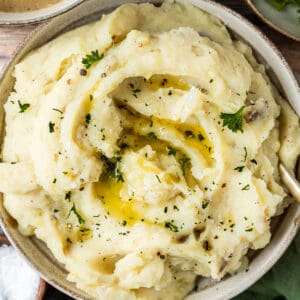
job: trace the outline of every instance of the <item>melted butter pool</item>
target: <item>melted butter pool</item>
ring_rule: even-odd
[[[131,226],[138,222],[143,222],[152,223],[148,220],[145,220],[143,216],[138,209],[139,203],[133,199],[129,199],[128,201],[123,201],[120,197],[120,192],[124,184],[113,179],[108,178],[95,184],[96,193],[101,200],[108,214],[112,217],[119,221],[121,225],[127,225]]]

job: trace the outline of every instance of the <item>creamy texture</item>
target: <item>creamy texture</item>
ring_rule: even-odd
[[[61,0],[24,0],[0,0],[0,11],[13,12],[20,12],[37,10],[45,8],[54,4],[60,1]]]
[[[31,53],[15,67],[16,86],[5,105],[6,117],[6,131],[0,168],[0,189],[4,194],[4,206],[18,222],[21,232],[41,238],[69,272],[68,278],[96,299],[181,299],[192,290],[197,274],[220,279],[226,274],[240,270],[246,263],[247,249],[258,249],[267,245],[270,238],[270,219],[284,208],[286,194],[278,179],[278,157],[292,169],[298,154],[300,137],[298,119],[271,84],[262,67],[254,60],[250,48],[240,41],[233,41],[225,27],[219,20],[190,5],[166,2],[160,8],[147,4],[126,4],[96,22],[66,33]],[[223,124],[220,113],[235,113],[243,106],[242,129],[235,132]],[[98,59],[85,71],[81,60],[97,49]]]

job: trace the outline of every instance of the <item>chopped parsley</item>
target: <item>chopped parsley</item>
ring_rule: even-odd
[[[29,103],[25,103],[23,104],[19,101],[21,100],[18,100],[18,104],[20,109],[19,112],[20,113],[22,113],[26,111],[30,106],[30,104]]]
[[[109,158],[103,155],[102,154],[101,159],[104,163],[105,168],[107,173],[110,178],[113,178],[117,180],[117,182],[124,182],[124,180],[123,175],[119,169],[119,164],[122,158],[121,157],[121,156]]]
[[[246,162],[247,157],[248,153],[247,152],[247,148],[245,147],[243,147],[244,151],[244,157],[242,161],[242,162]]]
[[[168,93],[169,96],[173,95],[172,94],[172,90],[169,90]]]
[[[253,231],[253,228],[248,228],[250,229],[245,229],[246,232],[249,232]]]
[[[251,159],[250,162],[257,165],[257,161],[255,159]]]
[[[68,216],[69,217],[72,211],[74,214],[75,214],[78,220],[79,224],[84,224],[85,222],[85,221],[82,217],[78,212],[76,209],[75,203],[73,202],[72,208],[70,210]]]
[[[158,138],[157,137],[155,133],[153,132],[149,132],[148,134],[147,132],[147,137],[150,139],[154,140]]]
[[[52,133],[55,131],[55,123],[54,123],[50,121],[48,125],[49,127],[49,132]]]
[[[179,211],[179,208],[175,205],[174,204],[173,209]]]
[[[205,140],[205,137],[200,133],[199,132],[198,137],[199,141],[201,141]]]
[[[126,226],[127,222],[126,220],[123,220],[121,223],[122,226]]]
[[[89,112],[87,115],[86,113],[85,120],[86,124],[89,124],[91,120],[91,115]]]
[[[70,203],[72,193],[73,192],[69,191],[65,194],[65,200],[68,200]]]
[[[242,106],[237,112],[231,114],[229,113],[223,113],[223,111],[220,115],[220,117],[223,121],[223,127],[227,126],[228,128],[234,132],[238,132],[239,131],[243,132],[243,111],[245,107],[246,106]]]
[[[168,154],[169,155],[174,155],[175,156],[177,152],[177,150],[169,146],[167,146]]]
[[[185,169],[187,165],[190,161],[190,158],[186,157],[188,156],[183,156],[183,157],[179,159],[179,162],[181,166],[183,173],[184,176],[185,174]]]
[[[53,212],[56,213],[60,211],[58,209],[54,209]]]
[[[92,94],[89,95],[89,99],[91,102],[94,98]]]
[[[209,83],[212,83],[214,80],[215,79],[210,79]]]
[[[169,229],[174,232],[178,232],[179,231],[177,226],[175,225],[171,222],[165,222],[165,227]]]
[[[155,176],[157,179],[160,184],[161,182],[161,181],[158,175],[155,175]]]
[[[209,203],[208,201],[202,201],[202,209],[206,209]]]
[[[60,110],[55,108],[54,108],[52,110],[56,111],[62,114],[64,113]]]
[[[245,166],[239,166],[233,169],[237,171],[239,172],[242,172]]]
[[[251,189],[250,188],[250,185],[248,184],[246,185],[242,188],[242,191],[247,190]]]
[[[99,55],[98,50],[94,50],[96,51],[91,51],[91,53],[86,55],[82,60],[82,64],[84,65],[86,69],[89,69],[94,63],[103,59],[104,55],[104,54]]]

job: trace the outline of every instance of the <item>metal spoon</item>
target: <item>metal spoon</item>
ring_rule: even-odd
[[[281,162],[279,165],[279,170],[281,178],[283,182],[286,186],[294,198],[299,202],[300,202],[300,184],[293,174],[289,171],[285,165]],[[299,177],[299,166],[300,164],[298,162],[298,170],[297,174]]]

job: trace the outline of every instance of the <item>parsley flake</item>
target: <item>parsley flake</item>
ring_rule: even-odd
[[[85,120],[86,124],[89,124],[91,120],[91,115],[89,112],[87,115],[86,113]]]
[[[247,157],[248,153],[247,152],[247,148],[245,147],[243,147],[244,151],[244,157],[242,161],[242,162],[246,162]]]
[[[50,121],[49,124],[49,132],[52,133],[56,130],[55,129],[54,126],[55,128],[55,123],[54,123]]]
[[[78,212],[76,208],[74,201],[72,207],[70,210],[67,219],[70,215],[72,211],[76,216],[78,220],[79,224],[84,224],[85,222],[85,221],[82,217]]]
[[[103,59],[104,55],[104,54],[99,55],[98,50],[94,50],[96,51],[91,51],[91,53],[86,55],[82,60],[82,64],[84,65],[86,69],[89,69],[94,63]]]
[[[186,165],[190,162],[190,158],[189,158],[185,156],[181,158],[180,158],[179,162],[181,166],[183,173],[183,175],[185,175],[185,171]]]
[[[257,165],[257,161],[255,159],[251,159],[250,162]]]
[[[223,127],[227,126],[228,128],[234,132],[238,132],[239,131],[243,132],[243,111],[245,107],[246,106],[242,106],[236,113],[231,113],[233,114],[227,113],[223,113],[223,111],[220,115],[220,117],[223,121]]]
[[[242,191],[247,190],[251,189],[250,188],[250,185],[248,184],[246,185],[241,189]]]
[[[70,203],[71,197],[72,192],[70,191],[68,191],[65,195],[65,200],[68,200]]]
[[[233,169],[237,171],[239,172],[242,172],[245,166],[239,166]]]
[[[20,109],[19,113],[22,113],[26,111],[30,106],[30,104],[29,103],[25,103],[23,104],[19,101],[21,100],[18,100],[18,104]]]
[[[149,132],[148,134],[147,132],[147,137],[150,139],[154,140],[158,138],[157,137],[155,133],[153,132]]]
[[[199,132],[198,137],[199,141],[201,141],[205,140],[205,137],[200,133]]]
[[[177,150],[169,146],[167,146],[168,154],[169,155],[174,155],[175,156],[177,152]]]
[[[170,222],[165,222],[165,227],[169,229],[174,232],[178,232],[179,231],[177,226]]]
[[[155,176],[157,179],[160,184],[161,182],[161,181],[158,175],[155,175]]]

